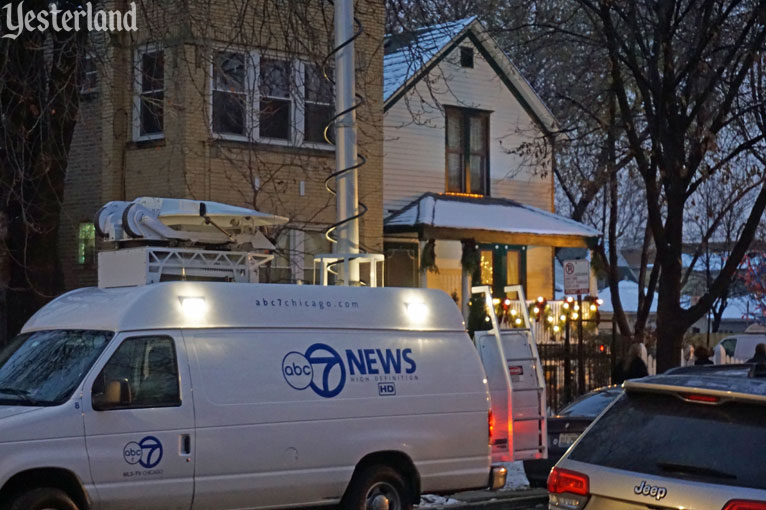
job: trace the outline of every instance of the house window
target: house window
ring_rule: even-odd
[[[466,68],[474,68],[474,52],[473,48],[469,47],[460,47],[460,59],[461,67]]]
[[[81,60],[80,71],[80,95],[88,95],[97,92],[98,84],[98,71],[96,65],[96,59],[94,55],[88,52]]]
[[[305,64],[305,116],[304,140],[313,143],[326,143],[324,136],[324,130],[334,116],[334,97],[332,83],[324,75],[321,66],[313,64]],[[334,141],[334,131],[331,127],[328,133],[329,140]],[[329,79],[333,79],[332,70],[328,70]]]
[[[138,52],[136,71],[136,90],[134,128],[135,139],[151,139],[163,137],[164,121],[164,55],[162,50],[154,49],[147,49]]]
[[[213,91],[212,95],[213,115],[212,123],[214,132],[219,133],[246,136],[246,129],[247,101],[245,55],[240,53],[222,52],[217,54],[213,69]]]
[[[259,131],[260,137],[290,141],[293,126],[291,121],[292,113],[292,96],[291,92],[292,76],[292,66],[289,61],[269,58],[260,58],[260,84]]]
[[[77,261],[80,266],[92,266],[96,261],[95,236],[95,226],[91,223],[80,223],[78,227],[77,246]]]
[[[489,113],[469,109],[446,107],[446,191],[450,192],[467,193],[489,195],[489,146],[488,142],[489,124]]]
[[[324,138],[324,130],[334,115],[334,90],[331,82],[325,78],[321,66],[296,59],[288,59],[252,52],[223,50],[214,54],[211,69],[210,96],[211,116],[210,125],[212,133],[220,138],[248,141],[258,141],[280,145],[293,144],[305,144],[315,148],[329,147]],[[334,141],[334,131],[327,133]]]

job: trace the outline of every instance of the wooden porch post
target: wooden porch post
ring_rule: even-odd
[[[421,239],[419,242],[419,249],[418,258],[417,262],[419,270],[419,278],[420,288],[427,288],[427,269],[422,266],[421,261],[426,245],[426,241]]]
[[[470,300],[471,296],[472,279],[470,274],[464,269],[466,268],[461,268],[461,301],[460,305],[462,313],[467,324],[469,311],[468,301]]]

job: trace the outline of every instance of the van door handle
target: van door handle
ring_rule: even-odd
[[[191,436],[188,434],[182,434],[180,438],[180,454],[183,456],[187,456],[191,454]]]

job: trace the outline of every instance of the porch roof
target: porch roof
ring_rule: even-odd
[[[600,235],[598,231],[583,224],[547,211],[506,199],[466,195],[426,193],[384,220],[384,230],[387,234],[416,232],[421,239],[461,240],[474,239],[479,242],[560,247],[591,247]]]

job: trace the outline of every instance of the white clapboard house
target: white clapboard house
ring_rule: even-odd
[[[383,195],[387,285],[401,286],[423,286],[442,289],[464,306],[469,280],[461,262],[464,242],[479,248],[481,281],[500,293],[505,285],[524,284],[527,296],[554,299],[554,254],[557,247],[589,247],[598,236],[598,231],[554,213],[554,181],[549,158],[544,163],[526,155],[525,148],[536,147],[539,142],[556,131],[556,119],[506,55],[475,18],[469,19],[423,28],[412,33],[386,36],[384,63],[384,186]]]

